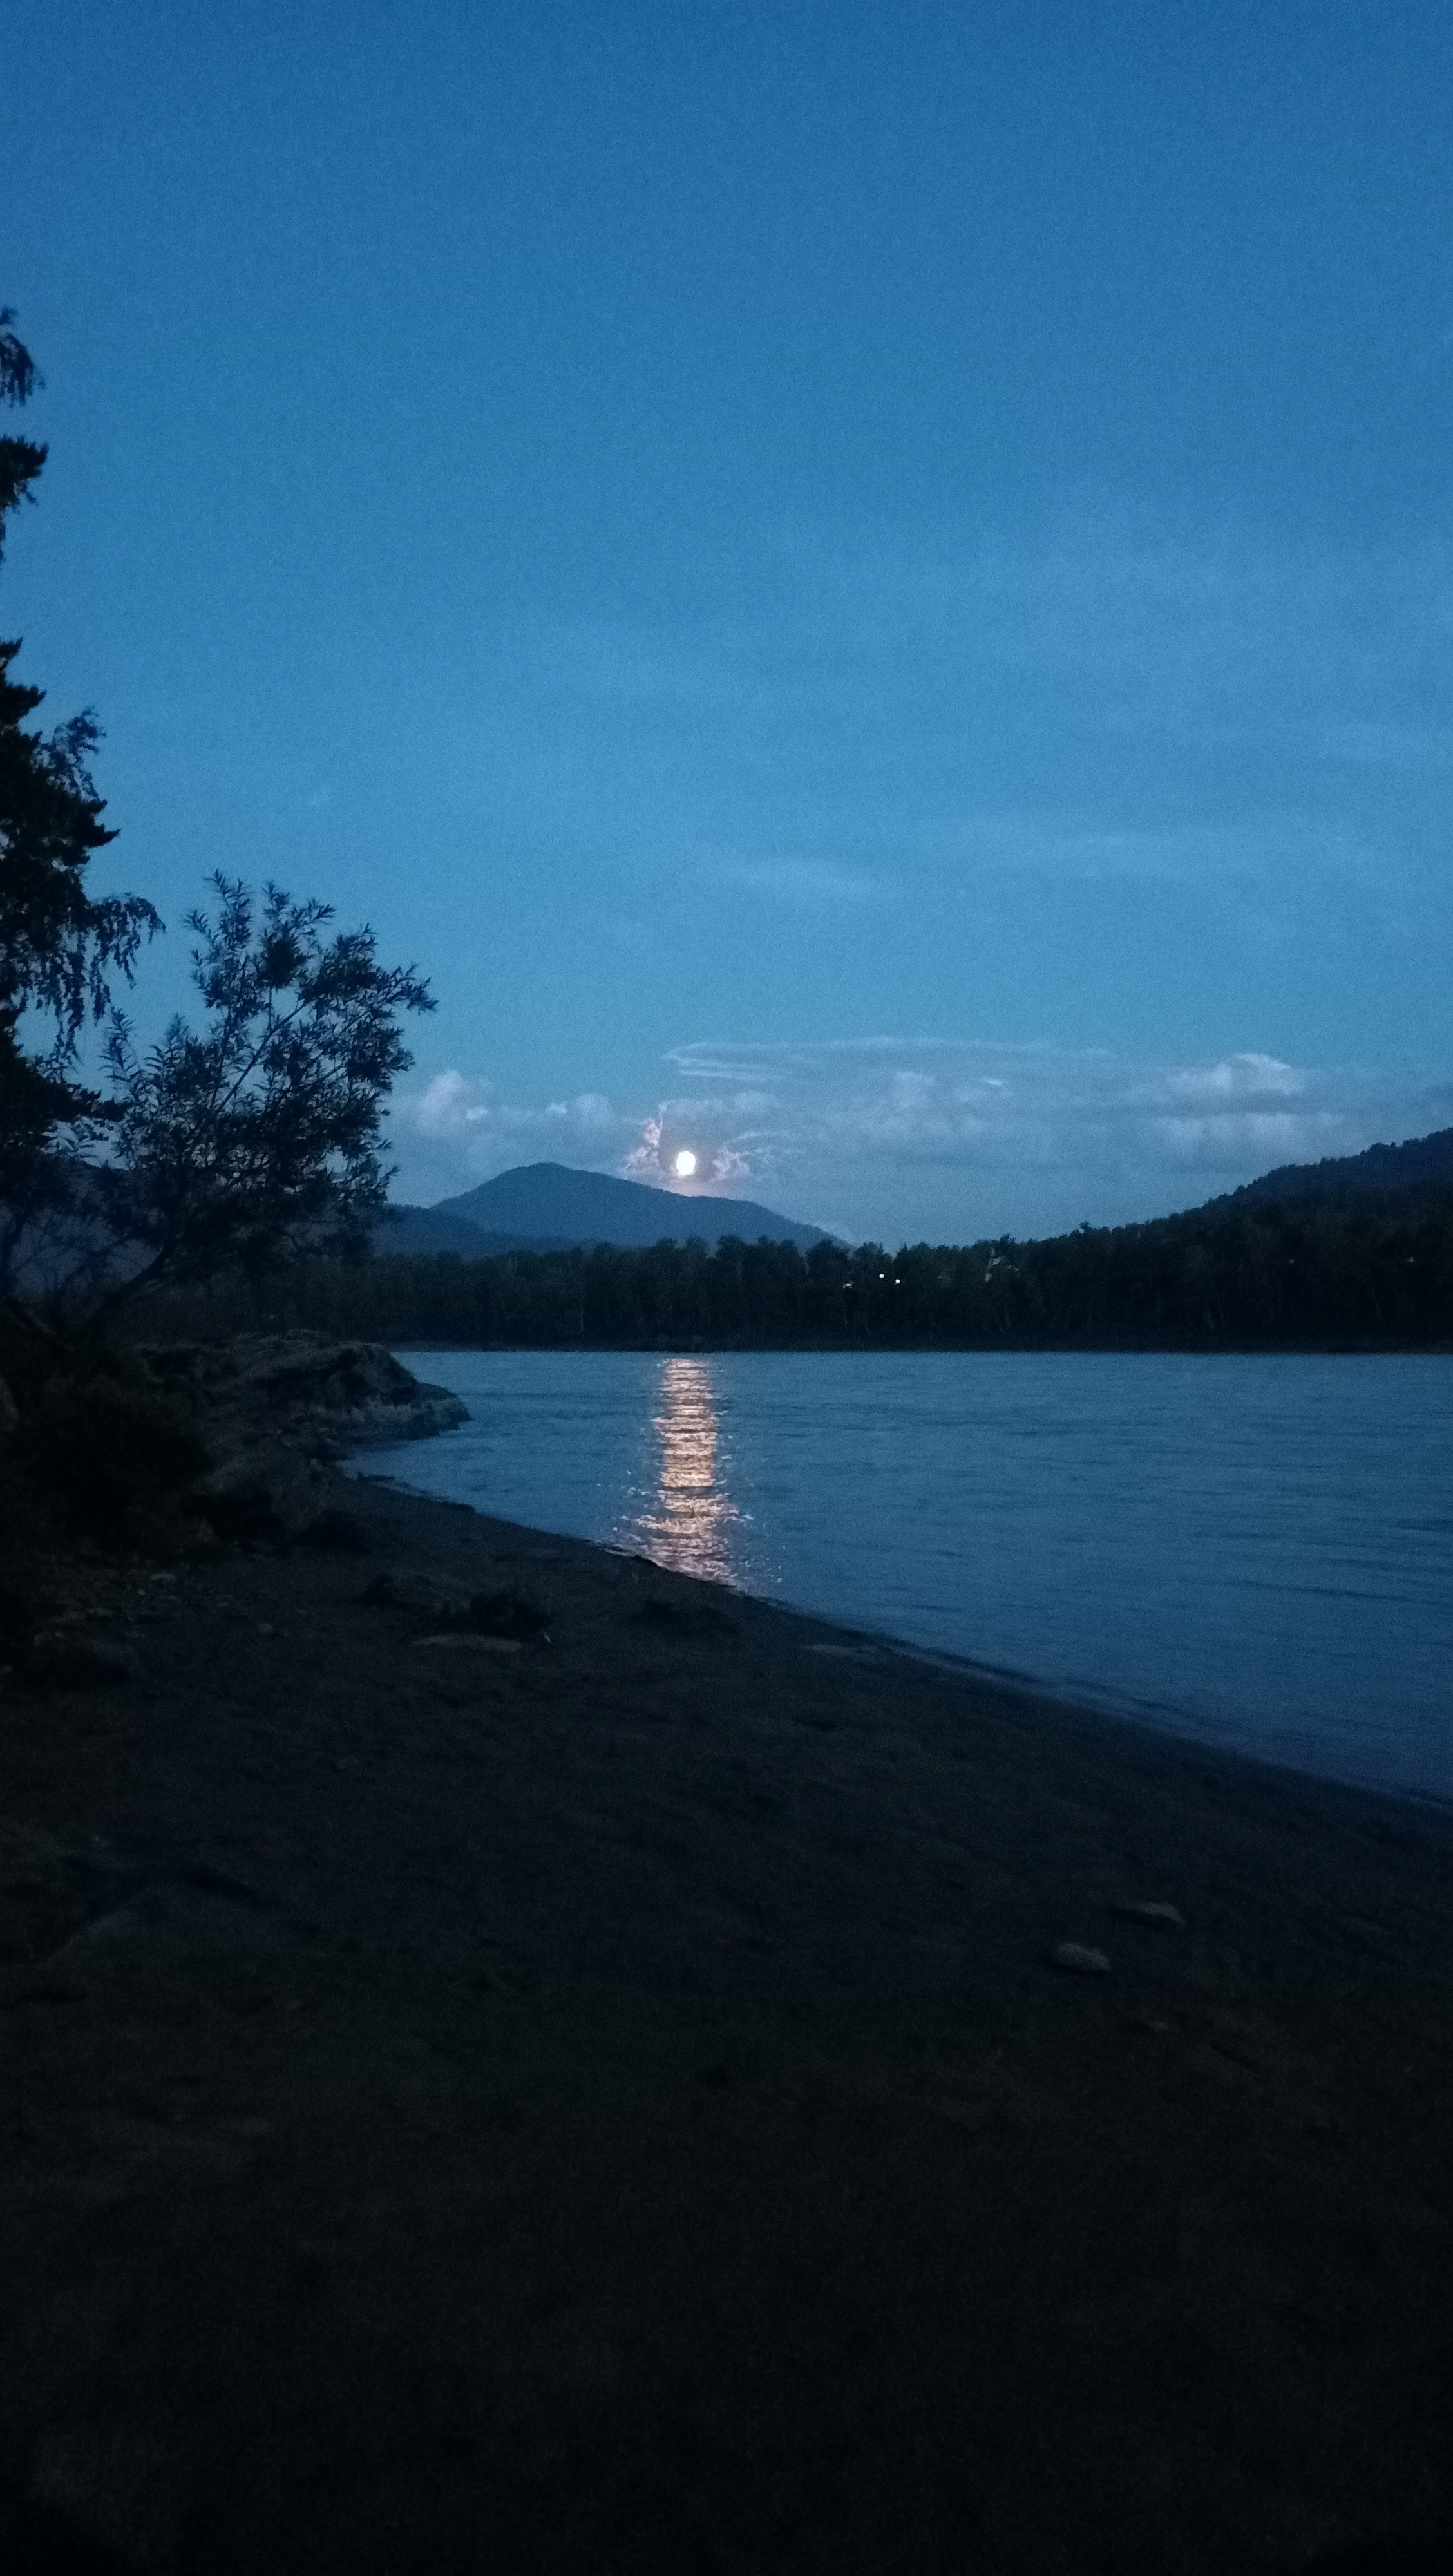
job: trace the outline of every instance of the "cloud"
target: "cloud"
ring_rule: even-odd
[[[701,1122],[689,1108],[682,1117],[668,1104],[661,1114],[643,1119],[640,1138],[620,1165],[622,1176],[641,1180],[651,1186],[672,1186],[679,1195],[724,1194],[748,1195],[746,1188],[734,1192],[734,1184],[750,1184],[754,1176],[747,1156],[728,1142],[708,1143]],[[677,1178],[676,1159],[684,1146],[695,1158],[691,1180],[683,1186]]]
[[[1331,1151],[1324,1138],[1351,1128],[1365,1105],[1351,1076],[1323,1075],[1253,1052],[1193,1065],[1136,1063],[1107,1050],[999,1046],[977,1041],[914,1041],[885,1038],[810,1046],[682,1046],[670,1059],[689,1087],[663,1108],[661,1123],[690,1121],[718,1132],[758,1175],[827,1151],[844,1164],[891,1154],[899,1161],[1082,1169],[1087,1160],[1129,1154],[1142,1161],[1233,1168],[1272,1133],[1294,1150]],[[737,1125],[746,1098],[754,1103],[750,1118]]]
[[[413,1167],[442,1168],[456,1174],[455,1188],[487,1175],[530,1152],[538,1159],[570,1158],[603,1168],[623,1158],[640,1136],[640,1119],[619,1112],[606,1095],[592,1090],[538,1104],[521,1105],[500,1098],[497,1087],[451,1068],[434,1075],[420,1091],[402,1090],[392,1105],[393,1146]]]
[[[885,1037],[799,1045],[689,1043],[671,1052],[671,1088],[649,1107],[622,1108],[594,1091],[529,1108],[508,1104],[456,1071],[440,1075],[396,1110],[396,1143],[449,1173],[452,1189],[534,1155],[563,1159],[668,1186],[683,1147],[699,1158],[692,1189],[758,1198],[857,1238],[929,1234],[943,1241],[1001,1232],[1054,1231],[1080,1221],[1115,1222],[1191,1203],[1281,1163],[1349,1152],[1453,1121],[1453,1085],[1380,1080],[1351,1068],[1300,1067],[1252,1050],[1197,1062],[1142,1061],[1109,1050]]]
[[[468,1081],[459,1071],[450,1069],[434,1077],[418,1098],[399,1103],[402,1114],[424,1136],[434,1140],[454,1136],[474,1125],[484,1124],[491,1116],[486,1086]]]

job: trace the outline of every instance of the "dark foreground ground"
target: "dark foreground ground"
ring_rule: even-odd
[[[366,1487],[348,1489],[372,1554],[231,1555],[164,1575],[95,1561],[61,1570],[91,1639],[129,1638],[141,1668],[129,1682],[6,1692],[0,1719],[0,2567],[214,2576],[544,2576],[996,2571],[1072,2576],[1442,2567],[1453,2483],[1453,1829],[1434,1815],[1288,1780],[1043,1705],[602,1553]],[[548,1644],[419,1646],[421,1615],[360,1600],[379,1569],[416,1567],[468,1584],[528,1586],[549,1604]],[[1109,1975],[1048,1964],[1066,1937],[1109,1955]],[[1117,1914],[1144,1901],[1178,1907],[1184,1930]]]

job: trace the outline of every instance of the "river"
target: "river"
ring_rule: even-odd
[[[516,1521],[636,1550],[674,1568],[1004,1672],[1197,1738],[1329,1776],[1453,1800],[1453,1358],[1023,1354],[399,1352],[407,1366],[464,1397],[472,1420],[439,1439],[365,1457],[362,1468]]]

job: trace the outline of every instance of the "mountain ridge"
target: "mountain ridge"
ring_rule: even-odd
[[[548,1161],[515,1167],[474,1188],[424,1207],[402,1205],[390,1210],[375,1234],[376,1248],[398,1253],[453,1252],[475,1259],[509,1251],[563,1250],[599,1242],[622,1248],[647,1248],[662,1240],[715,1242],[726,1236],[794,1243],[802,1251],[830,1237],[826,1229],[786,1218],[754,1201],[678,1192]]]
[[[1452,1127],[1394,1144],[1376,1143],[1356,1155],[1324,1158],[1315,1163],[1283,1165],[1203,1204],[1218,1208],[1301,1199],[1402,1195],[1421,1188],[1453,1186],[1453,1131]]]

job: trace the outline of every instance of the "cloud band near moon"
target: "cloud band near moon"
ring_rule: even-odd
[[[595,1090],[534,1104],[511,1101],[489,1082],[449,1069],[399,1099],[393,1123],[399,1195],[427,1202],[519,1162],[554,1160],[617,1173],[683,1192],[751,1196],[860,1240],[951,1239],[1061,1231],[1081,1222],[1117,1223],[1191,1204],[1278,1164],[1358,1151],[1369,1142],[1427,1131],[1453,1119],[1453,1084],[1411,1078],[1399,1085],[1347,1068],[1302,1067],[1253,1051],[1204,1062],[1136,1061],[1110,1051],[889,1038],[810,1045],[683,1045],[668,1058],[669,1091],[650,1105],[616,1101]]]

